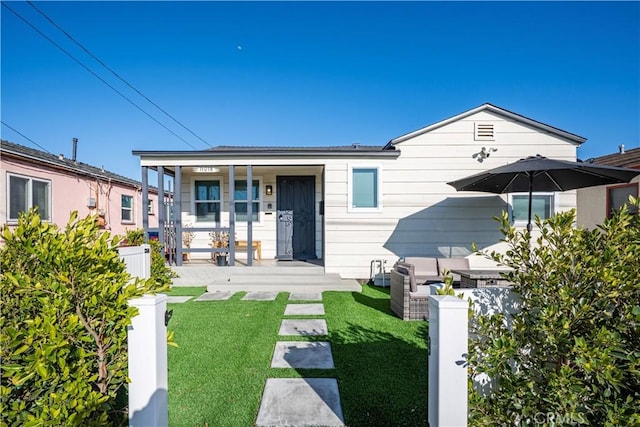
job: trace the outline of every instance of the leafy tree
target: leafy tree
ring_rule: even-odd
[[[477,318],[471,334],[482,338],[470,340],[469,366],[472,377],[483,372],[492,380],[492,390],[484,394],[472,390],[470,401],[470,425],[542,425],[583,424],[605,426],[640,425],[640,217],[624,207],[595,230],[575,228],[575,211],[561,213],[545,221],[536,220],[540,235],[535,246],[530,244],[530,232],[519,232],[511,226],[505,213],[501,219],[501,231],[509,248],[505,254],[487,253],[492,259],[514,270],[505,276],[513,283],[513,289],[521,298],[522,310],[509,318],[503,314]],[[638,206],[638,200],[632,199],[630,204]]]
[[[0,352],[2,376],[0,384],[0,426],[90,426],[118,425],[126,422],[126,405],[122,398],[127,380],[127,327],[138,309],[128,306],[129,299],[164,290],[164,285],[152,280],[131,279],[117,251],[119,239],[101,231],[92,217],[78,220],[75,211],[64,230],[41,220],[35,209],[21,216],[14,231],[5,226],[2,232],[3,245],[0,249],[0,282],[2,297],[0,304]]]

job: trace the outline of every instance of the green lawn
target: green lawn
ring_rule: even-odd
[[[337,377],[345,421],[348,426],[427,426],[427,354],[426,343],[428,332],[427,322],[404,322],[390,313],[388,290],[364,285],[362,293],[340,292],[325,292],[323,296],[335,369],[323,370],[271,369],[270,365],[278,331],[288,299],[288,293],[280,293],[275,301],[239,301],[244,293],[237,293],[228,301],[196,302],[192,300],[183,304],[169,304],[174,313],[168,328],[174,332],[179,348],[169,348],[169,426],[249,427],[255,423],[266,378],[303,377]],[[177,288],[169,295],[200,295],[205,288]],[[315,340],[312,336],[299,340]]]

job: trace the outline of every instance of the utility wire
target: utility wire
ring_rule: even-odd
[[[39,144],[23,134],[5,122],[0,120],[0,123],[7,127],[21,136],[25,139],[29,141],[46,152],[50,154],[54,154]]]
[[[87,71],[118,94],[137,109],[146,115],[159,125],[195,150],[198,150],[193,145],[176,133],[163,124],[158,120],[114,87],[76,58],[70,53],[46,35],[23,17],[7,5],[6,2],[2,1],[2,6],[6,8],[29,26],[39,34],[72,59]]]
[[[67,37],[84,51],[101,65],[109,71],[116,77],[154,106],[175,122],[209,147],[213,147],[209,143],[202,138],[161,107],[132,85],[106,64],[95,55],[91,51],[76,40],[66,31],[62,28],[41,10],[34,5],[30,0],[27,0],[27,3]]]

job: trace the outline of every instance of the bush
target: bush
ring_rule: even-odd
[[[41,221],[36,210],[20,216],[18,226],[12,231],[6,226],[1,234],[5,244],[0,249],[2,300],[0,307],[0,352],[2,375],[0,386],[0,425],[20,426],[83,425],[120,425],[126,422],[126,405],[121,402],[127,375],[127,354],[126,349],[127,327],[138,310],[128,305],[129,299],[164,290],[153,280],[136,280],[132,282],[117,251],[119,239],[99,230],[93,217],[77,220],[77,212],[73,213],[65,230]]]
[[[482,338],[470,341],[470,371],[472,376],[484,372],[494,381],[493,390],[484,396],[473,390],[470,401],[470,425],[485,425],[582,424],[603,426],[640,425],[640,217],[623,208],[596,230],[575,228],[575,211],[561,213],[543,222],[535,221],[541,232],[536,245],[529,245],[529,232],[518,232],[511,226],[505,213],[501,220],[501,230],[510,249],[503,255],[495,253],[487,254],[493,259],[514,269],[507,277],[513,284],[513,290],[522,297],[522,311],[507,321],[502,314],[479,318],[472,333]]]
[[[149,240],[149,244],[151,248],[151,279],[155,281],[160,286],[169,286],[175,276],[171,269],[166,264],[161,243],[157,240]],[[133,246],[138,246],[145,243],[144,240],[144,233],[143,229],[137,229],[133,230],[127,230],[124,239],[127,244]]]

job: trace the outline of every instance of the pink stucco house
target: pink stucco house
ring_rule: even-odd
[[[2,140],[0,146],[0,224],[16,225],[19,213],[37,205],[41,218],[61,226],[67,225],[71,211],[78,211],[80,217],[94,214],[100,226],[113,234],[122,235],[129,229],[142,228],[143,209],[148,212],[149,226],[157,226],[156,212],[157,206],[157,191],[150,191],[148,206],[142,206],[141,182],[84,163]]]

